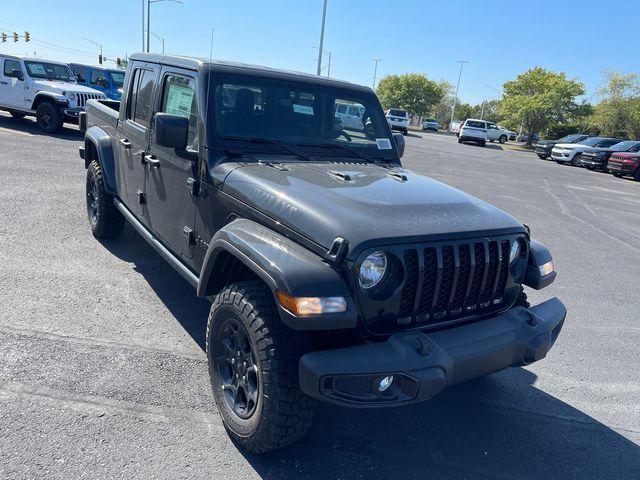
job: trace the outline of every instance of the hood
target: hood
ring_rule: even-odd
[[[581,148],[592,148],[578,143],[558,143],[554,145],[556,146],[554,147],[570,149]]]
[[[100,91],[81,85],[74,83],[52,80],[38,79],[34,79],[33,83],[38,91],[45,91],[62,94],[62,92],[87,93],[90,94],[103,94]]]
[[[553,140],[538,140],[536,143],[537,145],[542,146],[555,146],[557,143],[557,141]]]
[[[523,225],[506,213],[470,195],[439,182],[400,168],[388,169],[377,165],[324,162],[284,163],[271,166],[264,163],[247,165],[234,169],[225,180],[223,191],[260,210],[265,214],[328,249],[335,237],[342,237],[350,243],[349,255],[366,244],[396,243],[457,236],[479,232],[486,236],[491,231],[525,231]]]

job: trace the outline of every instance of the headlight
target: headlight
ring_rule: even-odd
[[[74,93],[69,93],[68,96],[69,100],[74,101],[76,98],[76,94]]]
[[[509,263],[512,264],[519,258],[521,250],[520,242],[521,241],[517,240],[512,243],[509,256]]]
[[[366,290],[378,285],[384,277],[387,267],[387,258],[384,252],[374,252],[365,258],[361,265],[359,272],[359,283],[360,287]]]

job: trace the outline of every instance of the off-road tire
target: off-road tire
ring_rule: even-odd
[[[503,144],[507,142],[507,136],[505,135],[501,135],[498,140],[500,144]]]
[[[113,202],[114,197],[108,194],[105,189],[103,176],[101,168],[97,160],[93,160],[90,164],[87,170],[86,187],[86,198],[88,219],[92,233],[97,239],[113,238],[119,235],[123,231],[125,219],[115,206]]]
[[[287,327],[281,321],[270,289],[260,281],[249,281],[229,285],[218,294],[213,302],[207,324],[206,346],[211,384],[218,410],[230,437],[251,453],[260,454],[294,443],[303,437],[311,426],[317,402],[300,391],[298,379],[298,365],[300,357],[310,349],[310,337]],[[243,328],[256,362],[257,384],[257,400],[251,417],[243,418],[237,414],[224,393],[220,362],[224,363],[223,352],[214,351],[226,324],[231,321],[239,323]]]
[[[13,118],[18,119],[23,119],[25,116],[25,114],[21,112],[17,112],[14,111],[10,112],[10,114]]]
[[[63,124],[62,115],[59,109],[51,102],[43,102],[38,107],[36,111],[36,118],[38,126],[47,133],[56,133],[62,128]]]

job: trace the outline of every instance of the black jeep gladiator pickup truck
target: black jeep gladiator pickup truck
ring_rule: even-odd
[[[230,436],[251,452],[265,452],[299,440],[310,427],[316,400],[352,407],[396,406],[430,399],[448,386],[504,369],[529,364],[545,357],[562,328],[567,309],[555,297],[531,308],[522,285],[541,290],[557,276],[548,249],[530,238],[529,228],[505,213],[476,198],[403,168],[400,159],[404,149],[403,135],[392,134],[379,101],[371,89],[321,77],[240,64],[140,53],[130,58],[121,102],[89,101],[80,126],[87,132],[80,153],[87,169],[86,202],[90,227],[96,238],[117,237],[126,221],[212,305],[206,328],[206,346],[211,384],[218,409]],[[336,115],[336,105],[354,105],[363,116],[346,127]]]

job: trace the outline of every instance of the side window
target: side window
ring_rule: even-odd
[[[14,77],[13,70],[17,70],[22,71],[22,69],[19,61],[8,59],[6,59],[4,65],[4,70],[3,72],[5,77]]]
[[[197,106],[195,81],[193,79],[171,74],[166,76],[164,81],[162,102],[160,111],[166,113],[183,116],[189,118],[189,128],[187,140],[187,149],[198,151],[197,126]]]
[[[629,150],[631,152],[636,152],[640,151],[640,144],[639,144],[637,145],[636,145]]]
[[[347,113],[346,112],[347,106],[343,104],[337,104],[337,112],[343,114]]]
[[[75,66],[73,70],[74,75],[79,83],[86,83],[87,78],[86,77],[86,67],[79,66]]]
[[[102,71],[98,70],[92,70],[90,80],[90,84],[96,86],[105,86],[106,80],[104,79],[105,75]]]
[[[154,72],[150,70],[135,69],[134,76],[130,86],[126,118],[130,119],[144,127],[148,127],[152,110],[152,100]]]

